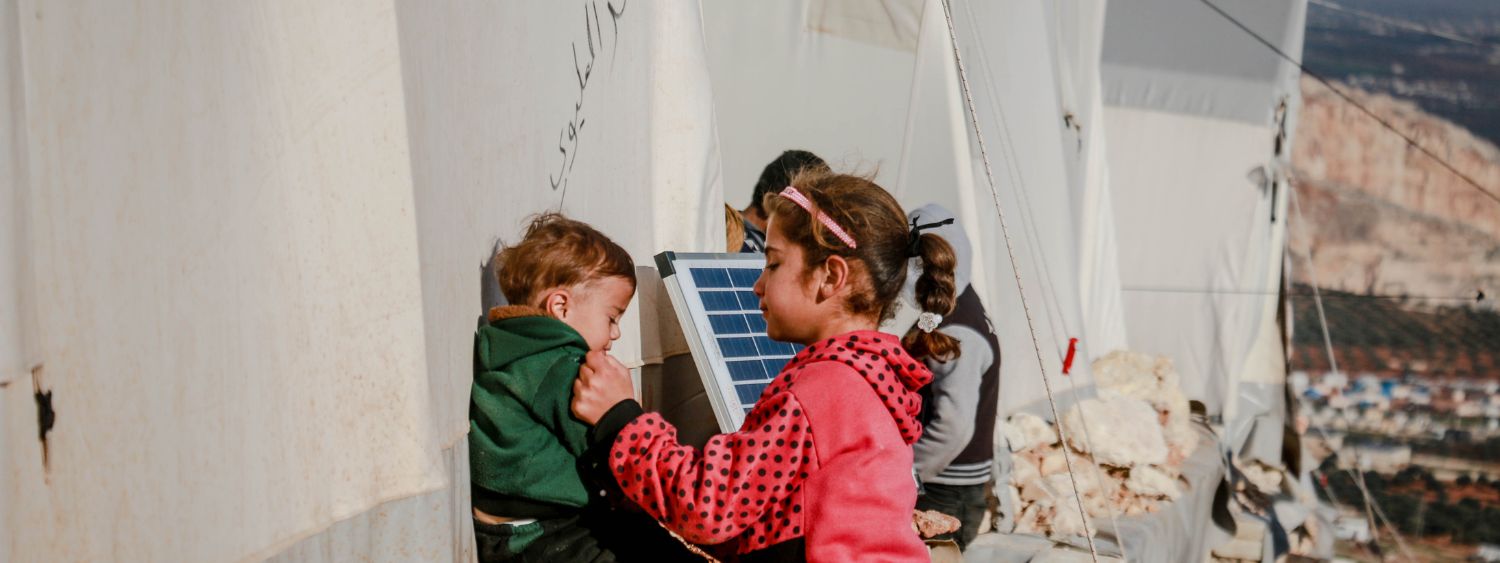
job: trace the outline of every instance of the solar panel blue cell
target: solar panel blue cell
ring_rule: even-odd
[[[779,358],[775,359],[767,359],[762,361],[765,371],[773,377],[778,374],[779,374],[783,367],[789,362],[789,358]]]
[[[757,281],[761,273],[760,269],[735,268],[727,270],[732,281],[733,287],[740,288],[752,288]]]
[[[755,404],[768,384],[762,383],[760,384],[741,384],[735,386],[735,390],[741,403],[747,405]]]
[[[756,347],[760,355],[765,356],[775,356],[784,354],[784,348],[781,344],[770,339],[766,336],[756,335],[754,339]]]
[[[760,303],[758,299],[753,292],[747,291],[736,292],[742,310],[749,311],[759,311]]]
[[[700,288],[728,288],[733,287],[727,270],[722,268],[689,268],[696,286]]]
[[[700,293],[705,309],[710,312],[718,312],[739,311],[744,310],[737,298],[735,292],[719,291],[706,291]]]
[[[759,354],[753,338],[743,337],[726,337],[717,339],[721,353],[726,358],[752,358],[758,356]]]
[[[765,333],[767,329],[767,326],[763,316],[758,313],[753,313],[749,314],[745,314],[744,319],[750,331],[754,333]]]
[[[771,377],[775,373],[769,374],[764,370],[764,364],[759,361],[753,360],[746,361],[730,361],[726,362],[732,380],[737,382],[744,381],[762,381]]]
[[[749,334],[751,331],[744,315],[738,314],[716,314],[708,316],[713,329],[716,334],[727,335]]]

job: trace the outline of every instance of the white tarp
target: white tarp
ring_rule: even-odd
[[[782,150],[801,147],[822,155],[838,170],[879,168],[878,182],[892,190],[907,209],[934,202],[956,211],[975,245],[975,278],[1000,333],[1005,360],[1001,394],[1004,409],[1041,407],[1044,394],[1024,314],[961,94],[941,1],[928,0],[914,24],[908,2],[886,12],[868,7],[861,22],[884,13],[885,23],[858,28],[902,30],[875,38],[815,19],[830,3],[806,0],[760,3],[751,7],[725,2],[706,2],[704,19],[729,202],[742,208],[761,167]],[[1039,1],[1000,5],[955,2],[955,20],[1003,202],[1006,209],[1048,369],[1059,391],[1072,388],[1060,370],[1070,337],[1086,338],[1081,305],[1080,222],[1096,221],[1087,228],[1106,239],[1104,219],[1085,217],[1063,150],[1077,142],[1064,136],[1065,125],[1056,85],[1058,71],[1051,58],[1035,54],[1051,52],[1050,15]],[[1087,389],[1089,345],[1084,342],[1074,366],[1074,383]],[[915,46],[888,40],[919,24]],[[1097,256],[1114,252],[1101,244]],[[1115,316],[1113,332],[1124,325]]]
[[[26,363],[36,365],[57,413],[44,468],[29,377],[3,388],[10,561],[89,560],[231,560],[268,555],[311,532],[383,502],[439,489],[445,483],[425,375],[421,282],[394,7],[350,1],[298,5],[151,3],[102,9],[77,3],[6,2],[18,19],[19,65],[7,68],[7,85],[23,93],[25,156],[20,207],[7,210],[6,226],[23,223],[21,299]]]
[[[4,52],[6,92],[26,92],[23,110],[7,109],[7,123],[27,119],[24,142],[3,144],[7,177],[17,154],[30,173],[0,194],[25,206],[4,208],[4,244],[21,250],[20,297],[0,296],[0,308],[17,302],[35,310],[36,327],[3,325],[4,403],[4,547],[9,560],[138,559],[234,560],[272,555],[296,561],[468,559],[472,558],[464,444],[474,325],[482,312],[482,268],[496,239],[515,241],[527,216],[553,207],[593,224],[623,244],[643,267],[657,249],[710,250],[724,244],[717,152],[698,7],[588,0],[567,7],[476,2],[435,6],[327,3],[304,7],[210,7],[180,2],[107,11],[72,6],[8,1]],[[633,307],[615,354],[635,366],[672,352],[652,312]],[[52,469],[43,475],[29,377],[13,372],[43,362],[44,386],[55,391],[59,425],[50,435]],[[23,345],[12,333],[38,336]]]
[[[1157,109],[1169,113],[1204,116],[1263,125],[1273,122],[1277,101],[1298,96],[1300,70],[1206,5],[1211,3],[1293,58],[1301,57],[1306,9],[1306,0],[1139,0],[1110,6],[1104,40],[1104,100],[1108,106]]]
[[[289,547],[267,560],[273,563],[293,563],[358,561],[368,563],[438,562],[443,561],[466,562],[475,560],[472,517],[468,489],[464,481],[457,481],[460,485],[409,498],[384,503],[356,516],[334,524],[326,530]],[[461,444],[444,452],[444,471],[467,479],[468,471],[467,447]]]
[[[842,169],[874,170],[908,208],[935,201],[959,212],[980,257],[975,274],[1004,346],[1003,410],[1045,412],[1042,381],[970,121],[962,100],[940,0],[791,0],[753,5],[625,2],[404,4],[213,8],[184,3],[111,12],[15,0],[7,8],[5,86],[26,96],[10,103],[7,119],[25,123],[23,142],[3,146],[19,178],[0,243],[18,249],[17,297],[0,299],[31,307],[0,326],[3,410],[5,535],[15,559],[140,558],[232,559],[269,554],[301,537],[282,560],[470,558],[464,433],[475,321],[483,312],[483,266],[497,238],[514,242],[529,214],[558,207],[614,236],[645,267],[657,250],[716,250],[722,246],[722,169],[732,205],[742,208],[760,168],[784,148],[809,148]],[[1183,163],[1196,167],[1193,183],[1242,184],[1246,163],[1268,163],[1266,126],[1213,118],[1207,126],[1161,110],[1103,109],[1098,69],[1102,1],[953,2],[957,36],[1051,383],[1065,408],[1075,386],[1090,394],[1089,360],[1125,342],[1118,269],[1141,274],[1179,267],[1162,255],[1115,256],[1157,242],[1138,222],[1189,186],[1149,191]],[[646,271],[617,354],[634,366],[683,352]],[[1248,231],[1261,247],[1233,249],[1233,280],[1275,278],[1252,258],[1277,241],[1246,222],[1185,226],[1160,252],[1176,249],[1185,232],[1212,227],[1194,260],[1218,255],[1214,243]],[[42,474],[28,366],[43,363],[45,385],[58,393],[50,483]],[[1183,329],[1131,319],[1131,344]],[[1082,339],[1071,378],[1059,373],[1069,338]],[[1242,194],[1213,203],[1270,205]],[[1202,145],[1226,145],[1196,162]]]
[[[1069,131],[1064,134],[1063,154],[1068,160],[1071,190],[1079,195],[1075,222],[1079,231],[1078,274],[1083,324],[1082,333],[1091,353],[1087,359],[1092,360],[1128,346],[1120,287],[1116,231],[1109,180],[1100,74],[1100,66],[1106,4],[1105,0],[1066,0],[1045,5],[1054,12],[1060,100]]]
[[[1188,397],[1204,401],[1211,413],[1220,413],[1234,390],[1231,383],[1259,333],[1267,300],[1274,302],[1280,264],[1279,223],[1273,225],[1271,192],[1248,178],[1252,170],[1270,163],[1271,128],[1244,123],[1131,108],[1109,108],[1106,116],[1116,217],[1119,222],[1120,266],[1132,350],[1169,356],[1176,362]]]
[[[23,428],[29,428],[21,418],[4,414],[13,411],[35,413],[34,406],[29,411],[24,399],[29,397],[29,366],[24,353],[21,300],[23,216],[18,212],[21,201],[25,142],[21,132],[24,121],[21,106],[21,82],[15,78],[19,77],[20,60],[17,7],[14,2],[0,3],[0,410],[0,456],[0,557],[12,561],[12,545],[17,539],[11,533],[12,506],[16,506],[13,479],[6,460],[10,459],[12,418]],[[40,444],[23,439],[20,447],[40,448]]]
[[[887,183],[899,165],[915,56],[904,37],[915,39],[919,18],[913,18],[908,3],[885,0],[895,8],[889,11],[832,0],[780,0],[750,3],[721,0],[703,1],[703,33],[706,43],[728,204],[738,209],[745,207],[762,168],[785,149],[804,149],[816,153],[840,171],[878,172],[877,182]]]
[[[953,2],[955,31],[1003,211],[1006,217],[1046,369],[1055,397],[1063,409],[1076,398],[1071,391],[1075,387],[1091,394],[1092,379],[1088,367],[1091,345],[1086,338],[1081,300],[1080,247],[1082,193],[1069,187],[1081,185],[1064,151],[1076,149],[1076,139],[1067,132],[1058,85],[1059,65],[1048,57],[1037,57],[1036,52],[1053,52],[1053,20],[1044,2],[989,3],[985,2]],[[1045,414],[1045,393],[1022,304],[978,148],[971,131],[971,152],[979,210],[978,234],[972,238],[984,242],[984,265],[990,285],[985,294],[991,317],[996,321],[1004,358],[1001,387],[1002,411],[1022,409]],[[1063,376],[1061,367],[1071,337],[1081,339],[1071,376]]]
[[[463,2],[435,6],[402,4],[398,8],[421,257],[424,308],[427,313],[428,368],[440,399],[436,405],[446,437],[456,440],[466,430],[474,328],[485,309],[480,298],[483,267],[497,238],[512,244],[520,238],[527,216],[555,208],[595,226],[629,250],[638,267],[654,265],[652,258],[659,250],[721,251],[724,228],[712,108],[697,7],[690,3],[657,4],[591,0],[562,4]],[[655,314],[633,303],[621,323],[625,330],[613,353],[629,366],[658,361],[665,355]],[[650,296],[649,279],[642,279],[641,296]]]
[[[1276,352],[1268,343],[1256,344],[1274,318],[1286,214],[1285,190],[1276,186],[1287,143],[1276,140],[1283,121],[1290,125],[1297,105],[1297,69],[1201,1],[1143,0],[1129,6],[1113,5],[1108,12],[1104,37],[1103,70],[1108,161],[1119,244],[1120,274],[1131,349],[1170,356],[1176,361],[1189,397],[1203,401],[1211,413],[1236,417],[1237,406],[1271,405],[1280,399],[1242,401],[1240,395],[1280,383],[1282,367],[1264,357]],[[1294,58],[1300,56],[1305,0],[1212,0],[1214,4]],[[1254,385],[1241,389],[1242,377]]]

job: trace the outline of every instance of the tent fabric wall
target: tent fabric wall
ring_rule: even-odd
[[[1235,393],[1225,405],[1224,418],[1226,422],[1225,443],[1243,457],[1262,460],[1269,465],[1279,465],[1282,458],[1283,430],[1289,419],[1290,406],[1286,402],[1286,367],[1287,353],[1276,309],[1282,304],[1278,296],[1274,295],[1279,284],[1278,279],[1263,281],[1273,295],[1261,302],[1260,321],[1255,329],[1255,338],[1238,370],[1231,379]],[[1267,246],[1274,260],[1281,254],[1276,250],[1285,248],[1287,230],[1284,225],[1278,229],[1272,229]],[[1290,206],[1288,198],[1279,198],[1273,212],[1278,217],[1286,217]],[[1284,276],[1285,261],[1277,261],[1265,270],[1267,275]],[[1283,185],[1277,190],[1284,193],[1288,188]]]
[[[748,4],[723,0],[703,1],[703,35],[707,41],[713,102],[718,120],[727,203],[738,209],[746,206],[762,168],[785,149],[807,149],[824,158],[837,170],[878,171],[877,182],[888,184],[899,166],[915,57],[910,49],[881,46],[882,41],[849,25],[836,26],[837,34],[815,27],[815,16],[853,12],[847,1],[781,0]],[[864,28],[906,29],[916,24],[905,10],[896,10],[880,24],[867,24]],[[864,6],[865,19],[880,17],[883,12]],[[896,33],[914,36],[916,29]]]
[[[705,2],[704,23],[729,199],[738,207],[764,164],[785,148],[805,148],[821,154],[841,170],[879,164],[877,181],[890,188],[908,208],[934,201],[958,212],[976,246],[976,280],[999,328],[1007,359],[1002,397],[1008,408],[1039,407],[1043,398],[1035,357],[990,197],[961,98],[941,1],[925,1],[915,52],[827,32],[809,22],[817,3],[789,1],[745,7],[725,2]],[[1049,58],[1037,59],[1033,53],[1051,44],[1049,16],[1040,3],[994,6],[977,3],[954,3],[961,47],[965,50],[984,129],[1017,246],[1050,372],[1061,388],[1071,387],[1059,372],[1069,336],[1082,336],[1075,193],[1052,188],[1069,185],[1056,71]],[[1075,365],[1074,382],[1086,388],[1090,382],[1086,365]],[[890,27],[910,25],[904,11],[890,17]]]
[[[429,355],[428,368],[440,399],[437,405],[449,443],[466,432],[473,331],[486,306],[481,300],[481,281],[492,274],[484,268],[496,241],[516,243],[530,215],[553,208],[593,225],[627,249],[638,266],[649,266],[656,251],[715,251],[723,249],[724,231],[713,117],[698,11],[694,4],[657,5],[617,2],[578,2],[573,10],[551,4],[464,2],[441,6],[398,5],[410,129]],[[626,328],[613,353],[629,366],[658,361],[674,346],[644,335],[661,334],[656,318],[675,323],[675,316],[644,312],[633,302],[621,324]],[[505,22],[528,22],[498,34],[495,30]]]
[[[21,94],[19,25],[16,1],[0,2],[0,560],[14,560],[13,543],[18,540],[11,534],[12,506],[16,506],[14,486],[9,468],[4,460],[9,459],[12,445],[10,435],[11,417],[5,412],[25,412],[30,394],[29,362],[25,355],[22,309],[21,271],[28,269],[21,264],[23,253],[24,216],[21,212],[25,163],[24,114]],[[23,441],[15,447],[40,447]]]
[[[1119,279],[1118,253],[1108,171],[1100,72],[1106,2],[1102,0],[1069,0],[1045,5],[1054,14],[1059,88],[1065,127],[1063,155],[1068,161],[1070,189],[1076,193],[1080,204],[1075,210],[1079,247],[1077,255],[1081,309],[1083,314],[1082,339],[1087,342],[1091,360],[1128,346]]]
[[[24,2],[6,4],[19,18],[20,71],[25,125],[24,239],[22,300],[35,310],[24,357],[37,363],[57,413],[44,466],[28,384],[4,389],[10,554],[13,560],[231,560],[260,557],[379,503],[440,489],[444,478],[424,369],[422,294],[395,13],[390,5],[329,1],[305,6],[148,4],[101,11],[82,4]]]
[[[994,286],[986,273],[993,245],[978,238],[986,194],[977,188],[972,154],[978,154],[971,144],[969,119],[961,91],[942,3],[930,0],[925,5],[913,68],[903,142],[896,177],[889,188],[907,211],[935,203],[952,212],[972,244],[971,281],[976,288],[989,288]],[[900,333],[916,321],[916,311],[901,312]]]
[[[434,6],[400,3],[397,8],[412,162],[430,384],[434,391],[434,409],[446,449],[447,489],[382,505],[285,551],[278,561],[332,562],[361,557],[392,561],[473,559],[466,436],[473,335],[477,320],[496,299],[487,263],[496,241],[516,242],[529,215],[552,208],[592,224],[626,248],[638,264],[639,287],[612,352],[628,365],[655,364],[670,354],[687,352],[668,304],[657,293],[651,257],[657,250],[706,251],[722,249],[724,236],[713,117],[698,9],[691,3],[654,4],[597,1],[573,5],[465,2]],[[498,25],[519,20],[528,25],[495,34]]]
[[[0,184],[0,247],[0,388],[13,384],[30,386],[26,375],[30,364],[24,356],[21,298],[22,265],[25,215],[21,213],[25,162],[24,111],[20,70],[20,46],[15,2],[0,3]],[[4,432],[0,430],[0,440],[4,440]],[[0,487],[0,495],[4,495],[4,487]]]
[[[29,269],[0,269],[20,314],[0,327],[0,379],[27,383],[26,367],[41,362],[60,409],[49,472],[42,471],[29,384],[0,387],[0,445],[7,454],[0,489],[0,551],[16,558],[245,558],[279,554],[280,561],[471,559],[465,434],[473,329],[486,307],[486,262],[497,243],[518,239],[528,215],[551,208],[592,223],[627,248],[641,267],[642,285],[615,353],[635,368],[686,351],[648,265],[657,250],[714,251],[723,245],[722,201],[742,208],[760,168],[784,148],[812,149],[841,169],[873,170],[908,208],[935,201],[959,212],[980,258],[975,277],[1005,347],[1002,411],[1047,414],[1042,380],[976,141],[983,134],[1050,380],[1062,407],[1092,391],[1087,360],[1122,346],[1175,356],[1193,395],[1223,411],[1240,373],[1265,355],[1254,344],[1267,315],[1255,299],[1142,291],[1156,284],[1217,288],[1275,287],[1280,232],[1263,218],[1282,205],[1244,176],[1257,166],[1272,170],[1270,108],[1285,97],[1286,66],[1234,54],[1222,66],[1203,66],[1202,53],[1158,53],[1123,39],[1173,19],[1107,9],[1102,0],[1004,3],[953,1],[956,36],[979,115],[977,132],[964,106],[941,0],[883,0],[877,9],[844,0],[786,0],[747,8],[726,1],[651,4],[609,0],[548,3],[353,4],[212,9],[191,4],[135,7],[128,18],[76,6],[9,0],[2,54],[10,119],[23,139],[0,146],[0,172],[14,175],[0,241]],[[1288,0],[1246,17],[1280,31],[1277,40],[1300,47],[1301,0]],[[1083,342],[1072,376],[1061,375],[1061,360],[1074,336]],[[1257,9],[1246,0],[1224,0],[1236,14]],[[1145,0],[1149,11],[1174,9],[1163,0]]]
[[[1056,63],[1033,55],[1039,47],[1052,44],[1052,23],[1042,2],[1007,3],[953,2],[955,33],[976,108],[979,130],[984,136],[1000,202],[1005,213],[1040,344],[1046,372],[1061,408],[1080,398],[1072,389],[1092,393],[1092,378],[1086,360],[1074,363],[1071,377],[1062,375],[1062,361],[1071,338],[1083,336],[1084,320],[1080,304],[1079,233],[1076,224],[1079,194],[1071,189],[1069,163],[1063,152],[1074,146],[1065,137]],[[1045,392],[1015,278],[976,142],[970,145],[980,212],[976,240],[984,241],[985,270],[991,285],[984,294],[991,317],[995,319],[1005,361],[1000,393],[1003,413],[1024,410],[1045,414]],[[1080,341],[1079,357],[1091,358],[1089,343]]]
[[[1104,42],[1104,102],[1110,106],[1154,109],[1170,113],[1211,117],[1256,124],[1269,124],[1274,120],[1277,101],[1298,96],[1299,69],[1270,50],[1205,4],[1212,3],[1295,59],[1301,56],[1307,0],[1202,0],[1185,2],[1173,0],[1138,0],[1127,5],[1117,4],[1108,11]]]
[[[468,487],[453,486],[425,494],[386,503],[346,520],[340,521],[322,532],[301,541],[268,559],[272,563],[300,563],[361,561],[366,563],[435,562],[441,561],[466,562],[476,560]],[[467,478],[468,461],[466,447],[460,445],[444,451],[445,472]]]
[[[1274,132],[1268,127],[1239,122],[1130,108],[1107,108],[1106,115],[1115,210],[1120,229],[1121,275],[1132,349],[1171,357],[1176,363],[1188,397],[1203,401],[1211,413],[1220,414],[1236,390],[1232,378],[1238,374],[1265,321],[1266,300],[1275,301],[1282,223],[1272,223],[1272,191],[1252,180],[1251,172],[1270,163]]]
[[[1184,3],[1165,0],[1146,0],[1107,11],[1102,70],[1107,127],[1109,172],[1118,231],[1120,271],[1131,348],[1173,357],[1192,398],[1204,400],[1211,412],[1236,417],[1243,376],[1260,385],[1278,377],[1283,368],[1269,361],[1252,361],[1252,347],[1273,320],[1285,225],[1285,197],[1275,197],[1285,156],[1276,154],[1276,136],[1293,121],[1298,100],[1298,69],[1206,5],[1211,2],[1292,57],[1300,57],[1306,1],[1208,0]]]
[[[6,517],[41,515],[7,533],[18,559],[125,557],[229,560],[282,552],[282,560],[340,560],[353,555],[470,557],[465,434],[473,326],[483,311],[483,266],[497,240],[514,241],[529,214],[552,208],[592,223],[624,245],[641,265],[658,249],[709,250],[722,247],[723,228],[714,123],[697,6],[580,2],[574,11],[473,2],[426,10],[414,6],[327,4],[296,9],[143,7],[129,21],[68,6],[6,4],[21,24],[23,49],[7,50],[7,85],[43,101],[15,119],[28,118],[34,168],[16,216],[45,293],[18,298],[37,303],[43,331],[35,354],[46,361],[60,409],[50,474],[42,476],[30,392],[4,390],[8,488]],[[628,364],[659,360],[681,343],[636,336],[614,348]],[[631,308],[627,335],[661,334],[662,313]],[[76,335],[97,352],[51,360]],[[96,39],[81,51],[63,47],[81,34]],[[514,33],[494,33],[497,24],[528,21]],[[100,464],[77,462],[85,448]],[[167,422],[197,419],[207,428]],[[21,347],[7,341],[5,359]]]

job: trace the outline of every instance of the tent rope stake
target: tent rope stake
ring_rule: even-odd
[[[980,151],[989,190],[993,200],[1020,297],[1049,406],[1056,422],[1055,426],[1062,448],[1067,469],[1092,561],[1098,562],[1098,554],[1089,525],[1077,480],[1058,408],[1052,392],[1031,311],[1027,301],[1013,243],[997,191],[989,158],[977,117],[977,111],[971,93],[957,40],[950,0],[944,0],[943,4],[947,27],[965,101]]]

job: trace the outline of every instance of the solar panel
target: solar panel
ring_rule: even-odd
[[[764,390],[786,363],[803,347],[770,339],[766,333],[766,323],[759,310],[759,301],[752,290],[765,264],[761,254],[696,254],[665,252],[656,256],[656,261],[721,429],[724,433],[737,430]]]

